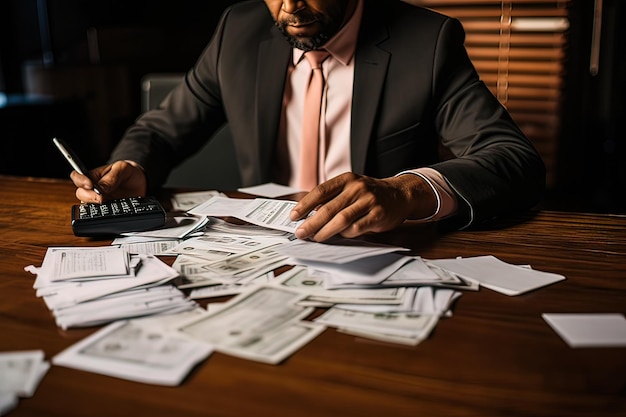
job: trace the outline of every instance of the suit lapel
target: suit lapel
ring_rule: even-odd
[[[389,37],[386,26],[379,23],[382,19],[383,10],[377,8],[369,9],[368,6],[374,6],[374,2],[365,1],[364,10],[355,57],[355,66],[351,122],[351,160],[353,172],[364,174],[367,160],[367,152],[373,132],[373,128],[380,103],[380,99],[390,59],[390,53],[382,49],[378,45]]]
[[[257,127],[256,131],[258,136],[257,142],[259,147],[257,155],[259,168],[257,182],[265,181],[270,175],[271,165],[274,160],[274,150],[280,121],[285,82],[291,56],[291,46],[279,32],[272,29],[272,36],[261,42],[259,49],[256,86],[256,99],[255,108]]]

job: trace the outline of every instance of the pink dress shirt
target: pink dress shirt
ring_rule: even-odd
[[[331,55],[322,63],[322,70],[325,80],[325,86],[323,94],[320,127],[320,138],[321,154],[319,170],[321,183],[345,172],[351,171],[350,136],[351,109],[354,71],[354,56],[362,14],[363,1],[359,0],[353,15],[337,34],[323,46]],[[296,174],[291,168],[299,163],[302,118],[306,85],[311,69],[307,60],[303,58],[304,51],[294,48],[292,64],[289,69],[289,75],[287,79],[283,104],[284,109],[281,125],[277,159],[277,175],[279,179],[296,188]],[[432,215],[422,220],[437,220],[456,213],[457,203],[455,195],[441,174],[432,168],[419,168],[414,170],[404,171],[397,175],[411,174],[420,176],[430,185],[437,199],[437,209]]]

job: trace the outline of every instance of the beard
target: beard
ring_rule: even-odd
[[[285,29],[286,25],[276,22],[276,25],[280,31],[285,37],[288,41],[291,46],[298,49],[302,50],[306,52],[312,50],[318,49],[331,37],[325,33],[321,32],[316,35],[316,36],[308,38],[300,37],[296,37],[288,34]]]
[[[311,12],[306,9],[298,13],[277,21],[275,23],[280,32],[284,35],[292,47],[305,51],[318,49],[338,32],[344,19],[346,11],[348,0],[337,0],[334,7],[329,10],[327,14],[322,14]],[[285,29],[291,24],[314,21],[315,19],[320,25],[320,29],[318,33],[311,37],[299,37],[290,35]]]

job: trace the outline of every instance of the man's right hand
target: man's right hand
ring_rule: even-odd
[[[112,164],[101,166],[90,171],[90,175],[97,181],[97,185],[102,194],[101,196],[93,190],[93,184],[91,180],[75,171],[71,171],[70,178],[76,186],[76,198],[82,202],[99,204],[105,201],[125,197],[130,197],[145,196],[147,192],[147,179],[141,167],[137,164],[131,161],[117,161]]]

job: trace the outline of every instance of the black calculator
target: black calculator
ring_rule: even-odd
[[[83,237],[109,236],[118,235],[129,232],[137,232],[150,230],[163,226],[166,221],[166,212],[157,199],[153,197],[129,197],[107,201],[102,204],[90,203],[84,203],[72,206],[72,228],[75,235]]]

